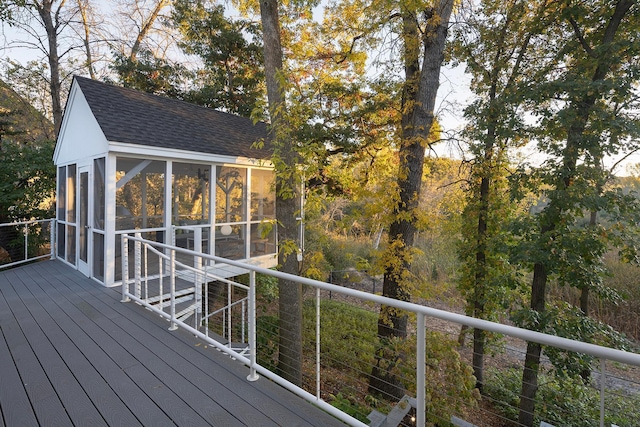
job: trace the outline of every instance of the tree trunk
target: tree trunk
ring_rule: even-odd
[[[95,69],[94,71],[93,60],[90,44],[90,24],[88,20],[89,4],[87,0],[77,0],[78,8],[81,16],[84,32],[84,36],[83,40],[86,56],[87,57],[86,64],[91,79],[96,81]]]
[[[535,404],[535,398],[538,387],[538,375],[542,349],[541,345],[533,342],[528,342],[523,373],[519,413],[519,421],[520,425],[531,427],[533,423]],[[531,309],[539,313],[544,312],[546,305],[546,287],[548,274],[545,264],[539,263],[534,266],[534,276],[532,282]],[[553,230],[546,230],[549,232]]]
[[[144,38],[149,34],[154,23],[158,17],[160,12],[163,8],[169,4],[169,0],[159,0],[148,18],[146,22],[144,22],[135,40],[130,53],[129,58],[132,62],[136,61],[138,52],[140,51]]]
[[[276,212],[278,223],[278,240],[280,244],[296,240],[298,228],[295,214],[297,209],[295,169],[298,163],[297,154],[290,139],[285,114],[284,89],[281,85],[282,79],[283,61],[277,0],[261,0],[260,8],[263,31],[265,74],[271,122],[271,132],[276,168]],[[302,286],[298,283],[280,279],[278,284],[279,292],[279,343],[278,374],[299,387],[302,383]],[[281,271],[296,275],[300,272],[296,254],[287,253],[281,249],[278,256]]]
[[[52,17],[52,0],[44,0],[41,5],[36,6],[47,34],[48,44],[48,61],[50,69],[50,88],[52,103],[52,110],[55,132],[57,134],[61,125],[63,109],[61,99],[61,83],[59,65],[60,58],[58,54],[58,32],[59,22],[56,20],[59,14],[59,10],[65,3],[63,0],[55,13],[56,19]]]
[[[574,112],[567,129],[567,141],[563,153],[563,162],[559,180],[555,186],[561,194],[572,185],[576,176],[576,167],[580,152],[584,149],[583,138],[590,115],[596,102],[600,96],[599,90],[592,90],[571,102],[568,108]],[[534,343],[528,343],[523,378],[519,417],[519,422],[526,427],[531,427],[533,423],[533,414],[535,407],[535,397],[537,390],[537,381],[541,350],[541,345]],[[547,266],[538,262],[534,267],[534,275],[532,283],[531,308],[541,314],[545,309],[546,287],[548,276]],[[547,240],[547,235],[554,230],[563,218],[563,210],[566,203],[556,191],[554,196],[542,213],[544,225],[541,230],[541,237]],[[635,0],[619,0],[607,24],[599,47],[603,47],[614,42],[619,26]],[[610,55],[606,54],[595,59],[594,71],[591,81],[595,83],[604,80],[613,65]],[[552,240],[554,236],[548,236]]]
[[[411,263],[411,253],[416,231],[415,210],[418,206],[423,170],[425,151],[428,145],[428,138],[434,119],[435,98],[438,90],[440,69],[443,59],[448,25],[453,6],[453,0],[440,0],[433,8],[422,11],[431,18],[424,34],[419,34],[415,11],[403,10],[402,15],[405,75],[405,84],[403,90],[401,142],[399,152],[398,188],[399,200],[394,209],[394,218],[389,231],[389,258],[393,260],[384,272],[383,296],[408,301],[411,296],[407,284]],[[376,363],[372,371],[369,386],[370,392],[393,398],[401,398],[405,391],[400,379],[392,372],[404,355],[395,355],[387,351],[390,340],[394,338],[406,339],[408,316],[403,312],[384,306],[379,310],[378,333],[381,342],[376,354]],[[421,46],[423,50],[422,69],[419,62]]]
[[[476,260],[473,299],[473,316],[481,319],[485,317],[485,308],[487,269],[487,249],[489,204],[492,170],[491,160],[492,161],[495,139],[495,123],[496,119],[490,122],[487,132],[487,138],[485,143],[483,164],[481,166],[481,180],[479,196],[479,205],[476,241]],[[478,390],[482,392],[484,380],[484,359],[486,335],[483,330],[474,327],[473,340],[473,351],[472,364]],[[492,104],[495,100],[495,83],[491,89]]]
[[[505,61],[517,50],[508,46],[507,36],[519,14],[520,6],[513,3],[508,9],[506,18],[499,29],[496,43],[492,43],[493,55],[490,68],[476,65],[488,76],[488,108],[484,109],[481,123],[486,123],[486,132],[480,142],[482,151],[478,155],[478,164],[474,169],[474,181],[479,178],[477,222],[475,240],[475,258],[472,300],[468,302],[468,309],[474,317],[483,319],[487,318],[486,303],[489,271],[487,265],[488,239],[493,238],[489,234],[489,217],[492,207],[491,193],[492,184],[500,172],[498,163],[502,154],[505,135],[498,137],[498,127],[504,118],[505,100],[499,99],[510,90],[520,72],[520,68],[531,39],[531,33],[527,33],[522,40],[517,42],[519,46],[519,54],[509,73],[510,61]],[[473,336],[473,351],[472,364],[478,390],[482,392],[484,380],[484,357],[486,342],[486,334],[484,330],[474,329]],[[498,86],[504,79],[508,75],[507,83],[498,95]],[[476,61],[471,56],[470,61]]]

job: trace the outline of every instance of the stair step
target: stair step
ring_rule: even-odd
[[[161,300],[167,300],[171,298],[171,294],[169,293],[165,293],[165,294],[157,296],[150,298],[147,300],[149,304],[153,304],[157,303]],[[194,288],[189,288],[178,291],[175,292],[175,296],[176,298],[191,294],[194,294],[195,292]]]
[[[195,297],[192,293],[191,295],[183,296],[179,298],[175,298],[175,304],[177,305],[194,299]],[[171,300],[169,299],[170,300],[165,300],[162,304],[158,304],[162,310],[163,309],[171,305]]]
[[[189,306],[180,311],[180,312],[176,313],[176,318],[181,321],[191,316],[196,310],[198,306],[198,304],[193,304]]]

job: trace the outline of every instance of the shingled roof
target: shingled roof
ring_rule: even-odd
[[[110,141],[170,149],[177,149],[209,154],[262,159],[268,159],[271,154],[266,143],[263,149],[252,148],[252,144],[261,139],[267,140],[267,125],[262,122],[255,124],[249,119],[177,100],[154,95],[104,83],[82,77],[74,77],[105,136]]]

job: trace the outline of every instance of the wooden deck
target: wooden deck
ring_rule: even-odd
[[[252,383],[246,380],[248,369],[181,330],[170,332],[166,321],[133,303],[120,303],[119,288],[105,288],[59,261],[47,261],[0,272],[0,427],[49,425],[110,426],[214,425],[225,426],[345,426],[341,422],[265,378]]]

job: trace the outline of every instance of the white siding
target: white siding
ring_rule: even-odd
[[[75,83],[70,93],[65,112],[54,155],[54,163],[57,165],[82,162],[92,158],[105,155],[108,150],[108,143],[89,107],[84,96]]]

